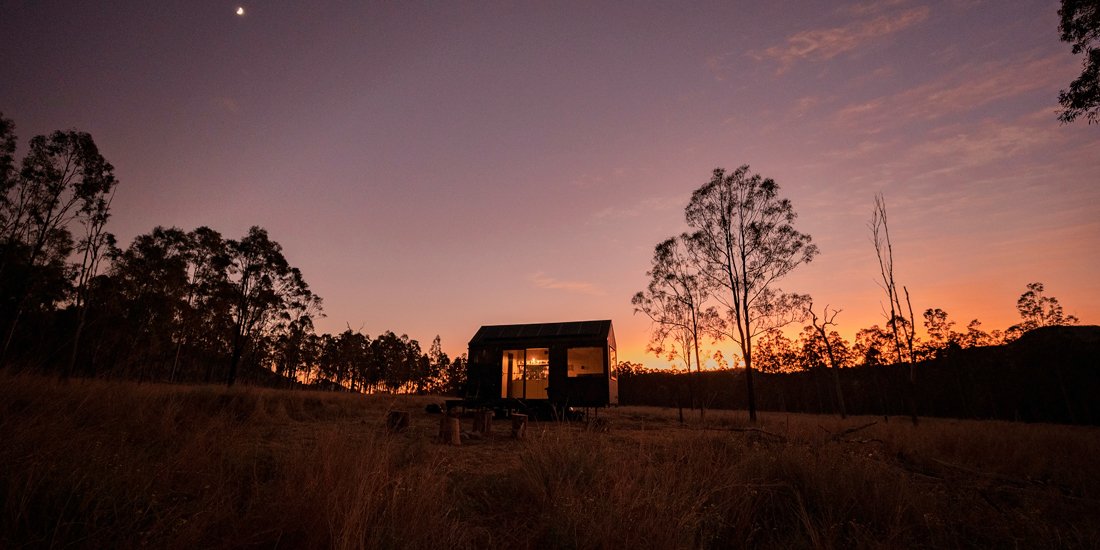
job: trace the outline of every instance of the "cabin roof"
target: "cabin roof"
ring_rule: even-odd
[[[469,345],[483,345],[491,343],[505,343],[512,341],[539,339],[573,339],[582,338],[601,339],[614,338],[611,320],[593,320],[585,321],[505,325],[490,325],[482,326],[470,341]]]

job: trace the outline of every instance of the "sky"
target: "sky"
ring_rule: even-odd
[[[319,332],[392,330],[427,343],[439,334],[445,351],[456,356],[481,325],[612,318],[622,359],[658,366],[666,362],[645,352],[651,325],[629,302],[645,285],[654,245],[687,229],[682,209],[715,168],[749,168],[776,181],[798,214],[796,228],[811,235],[822,253],[779,283],[842,310],[836,321],[843,336],[884,320],[877,267],[867,225],[876,192],[887,200],[897,280],[909,289],[915,311],[942,307],[961,328],[977,317],[989,331],[1018,321],[1014,303],[1029,282],[1038,281],[1084,324],[1100,324],[1100,126],[1057,122],[1057,96],[1081,71],[1081,62],[1058,37],[1057,1],[679,2],[80,2],[0,0],[0,112],[14,120],[22,145],[32,136],[70,127],[90,132],[120,179],[108,228],[125,243],[157,226],[210,227],[238,239],[253,225],[265,227],[325,304]],[[731,356],[732,342],[706,346]]]

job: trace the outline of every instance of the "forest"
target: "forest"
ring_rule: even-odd
[[[926,308],[921,315],[925,337],[920,336],[909,288],[896,278],[886,199],[875,195],[867,226],[878,263],[878,284],[882,291],[883,324],[858,330],[852,343],[838,333],[840,308],[816,305],[812,295],[783,291],[777,283],[797,267],[811,262],[819,252],[810,235],[795,229],[795,208],[774,180],[752,173],[746,165],[730,172],[720,168],[693,194],[683,216],[690,230],[660,242],[654,249],[647,287],[632,298],[636,314],[643,314],[653,322],[649,351],[682,365],[679,374],[649,370],[635,363],[617,366],[623,403],[685,406],[702,411],[709,407],[746,409],[753,420],[759,407],[771,410],[848,414],[908,415],[915,425],[920,415],[1092,422],[1098,421],[1088,410],[1088,397],[1096,387],[1097,327],[1053,331],[1079,322],[1038,282],[1029,283],[1015,304],[1021,321],[1004,330],[984,331],[978,318],[970,321],[962,333],[943,308]],[[707,353],[706,346],[732,341],[741,353],[727,359],[719,348]],[[717,364],[717,371],[703,372],[704,363]],[[730,393],[734,385],[745,387],[745,393]],[[794,340],[787,335],[803,324]]]
[[[373,338],[350,328],[339,334],[316,334],[312,322],[322,314],[322,298],[313,293],[300,270],[287,262],[281,246],[263,228],[254,226],[242,238],[228,238],[208,226],[191,230],[157,227],[122,246],[108,230],[113,196],[118,185],[113,167],[100,153],[91,135],[71,129],[30,138],[22,161],[16,161],[17,139],[14,122],[0,114],[0,327],[0,368],[50,373],[65,379],[74,376],[134,379],[140,381],[224,383],[230,386],[239,381],[271,386],[309,386],[356,391],[449,392],[461,387],[465,374],[464,358],[444,354],[438,336],[425,351],[417,340],[388,331]]]

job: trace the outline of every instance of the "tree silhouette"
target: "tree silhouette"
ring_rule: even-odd
[[[1089,123],[1100,123],[1100,50],[1095,43],[1100,40],[1100,0],[1062,0],[1059,28],[1061,40],[1072,44],[1072,54],[1084,54],[1082,73],[1072,81],[1068,90],[1061,90],[1059,94],[1059,102],[1063,109],[1058,118],[1064,123],[1070,123],[1080,116],[1085,116]]]
[[[798,368],[800,360],[792,342],[778,329],[773,329],[762,334],[756,343],[754,350],[756,366],[761,372],[770,373],[791,372]]]
[[[649,349],[659,356],[665,355],[671,360],[681,354],[690,373],[693,356],[696,370],[701,370],[700,338],[713,324],[717,315],[713,308],[704,309],[704,304],[710,292],[709,280],[692,260],[686,246],[686,236],[668,238],[656,246],[648,274],[650,281],[646,290],[636,293],[632,300],[635,313],[644,313],[655,325]]]
[[[12,175],[11,145],[14,141],[13,126],[9,121],[0,122],[0,171],[4,181],[4,199],[0,206],[0,278],[5,302],[9,302],[11,315],[0,353],[0,367],[5,364],[13,338],[28,307],[49,309],[68,291],[67,260],[74,246],[69,225],[79,218],[88,221],[99,215],[101,225],[106,222],[107,199],[117,182],[112,167],[100,153],[90,134],[71,130],[36,136],[29,141],[29,149],[18,175]]]
[[[893,338],[897,363],[907,362],[909,366],[909,387],[907,393],[913,425],[917,424],[916,369],[915,323],[908,288],[902,285],[900,293],[894,275],[894,264],[892,244],[889,232],[886,204],[882,194],[875,195],[871,221],[869,225],[882,279],[882,288],[887,293],[889,312],[887,319],[887,325]],[[904,309],[900,300],[903,292],[906,300]]]
[[[1077,316],[1069,315],[1064,315],[1062,307],[1057,298],[1045,296],[1043,283],[1039,282],[1027,284],[1027,289],[1019,298],[1016,306],[1021,318],[1021,322],[1009,328],[1009,332],[1017,336],[1030,330],[1041,327],[1074,324],[1078,322]]]
[[[238,241],[228,241],[230,283],[224,290],[233,324],[231,357],[226,382],[231,387],[235,382],[241,358],[260,333],[292,321],[296,317],[320,309],[320,300],[309,289],[298,269],[289,266],[278,243],[270,240],[266,230],[254,225],[245,237]]]
[[[829,326],[836,326],[835,318],[841,311],[834,309],[831,313],[828,304],[824,308],[820,319],[814,310],[812,301],[807,309],[812,321],[812,326],[824,346],[831,368],[839,413],[842,419],[847,417],[843,392],[839,376],[840,363],[838,357],[838,350],[834,349],[833,341],[827,331]]]
[[[727,312],[728,328],[719,332],[739,345],[745,364],[749,416],[751,421],[756,422],[756,404],[753,384],[752,343],[757,335],[790,322],[804,311],[805,296],[784,293],[775,286],[776,282],[801,264],[811,261],[818,252],[809,235],[798,232],[793,226],[796,215],[790,200],[779,197],[779,186],[772,179],[749,173],[747,164],[728,174],[721,168],[715,169],[712,179],[694,192],[685,212],[687,224],[696,231],[690,237],[691,248],[700,267],[714,285],[725,290],[713,294]]]
[[[921,346],[921,353],[926,360],[935,357],[951,347],[962,347],[965,340],[963,335],[953,330],[955,322],[950,320],[947,312],[939,308],[928,308],[922,314],[924,326],[928,336],[928,341]],[[980,340],[980,336],[976,331],[974,335],[976,340]]]

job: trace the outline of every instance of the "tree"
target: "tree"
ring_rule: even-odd
[[[749,415],[750,421],[756,422],[756,405],[753,385],[752,342],[757,335],[789,323],[804,311],[805,296],[784,293],[774,284],[801,264],[810,262],[818,252],[809,235],[798,232],[793,226],[796,215],[790,200],[779,197],[779,186],[771,179],[750,173],[746,164],[728,175],[722,167],[715,170],[712,179],[694,192],[685,211],[686,221],[695,231],[690,237],[691,250],[701,270],[714,285],[724,290],[712,294],[726,311],[728,328],[719,332],[720,336],[728,336],[739,346],[745,365]]]
[[[781,330],[773,329],[760,336],[754,348],[756,367],[762,372],[769,373],[792,372],[799,369],[798,358],[792,342],[785,336]]]
[[[444,371],[443,376],[443,392],[447,394],[461,396],[467,379],[467,361],[466,354],[462,354],[451,361]]]
[[[11,318],[0,354],[0,367],[4,364],[13,338],[28,307],[43,306],[50,308],[68,290],[67,259],[73,248],[72,235],[68,226],[75,220],[92,218],[97,215],[116,183],[112,165],[101,155],[90,134],[76,131],[56,131],[48,136],[40,135],[31,139],[18,176],[12,176],[11,144],[14,140],[11,123],[0,117],[0,171],[3,178],[4,199],[0,204],[0,280],[3,286],[3,300],[10,303]]]
[[[1059,102],[1063,109],[1059,116],[1059,120],[1064,123],[1070,123],[1080,116],[1084,115],[1090,124],[1100,122],[1100,48],[1095,43],[1100,41],[1100,0],[1062,0],[1059,28],[1061,40],[1071,44],[1073,55],[1084,53],[1082,73],[1071,83],[1068,90],[1061,90],[1059,94]]]
[[[6,234],[7,215],[11,210],[9,192],[16,184],[15,175],[16,166],[15,159],[15,153],[17,142],[14,122],[4,117],[0,111],[0,234]]]
[[[882,279],[881,286],[887,295],[889,311],[887,325],[894,340],[897,363],[909,362],[908,390],[907,392],[912,422],[917,424],[915,323],[908,288],[902,285],[900,293],[894,275],[894,265],[885,200],[882,195],[875,195],[872,218],[869,224]],[[903,291],[906,302],[908,317],[900,301]],[[903,351],[908,352],[903,359]]]
[[[700,338],[712,324],[717,315],[713,308],[704,309],[704,304],[711,289],[706,278],[692,261],[686,246],[687,236],[668,238],[655,247],[651,268],[646,274],[651,278],[646,290],[636,293],[632,300],[635,313],[643,313],[655,324],[648,350],[673,360],[678,354],[684,359],[687,371],[691,371],[693,353],[696,370],[701,372]]]
[[[935,357],[950,348],[960,348],[965,340],[964,335],[956,332],[952,328],[956,323],[948,319],[948,313],[939,308],[928,308],[923,312],[924,326],[928,336],[928,340],[922,347],[922,353],[926,359]],[[980,337],[975,331],[974,338],[980,341]],[[977,329],[980,323],[973,328]]]
[[[269,238],[266,230],[254,225],[245,237],[238,241],[229,241],[227,246],[231,262],[229,266],[230,279],[225,291],[233,326],[231,357],[226,382],[229,387],[235,383],[240,360],[245,352],[261,333],[287,323],[302,315],[309,315],[320,309],[320,299],[310,291],[299,270],[290,266],[283,255],[281,246]]]
[[[963,347],[973,347],[997,345],[1004,342],[1004,335],[1003,331],[996,329],[989,333],[981,329],[982,323],[977,319],[973,319],[968,323],[966,334],[960,336]]]
[[[896,343],[891,334],[877,325],[856,331],[855,342],[853,346],[853,351],[860,363],[865,366],[879,366],[888,364],[888,360],[896,355],[894,348]]]
[[[1017,302],[1017,309],[1021,317],[1021,322],[1009,328],[1008,331],[1017,337],[1023,333],[1040,327],[1077,324],[1078,318],[1072,315],[1064,315],[1062,307],[1056,297],[1048,297],[1043,294],[1045,289],[1043,283],[1039,282],[1027,284],[1027,290],[1020,297]]]
[[[830,326],[836,326],[835,319],[841,310],[834,310],[830,313],[829,305],[825,306],[820,319],[814,311],[812,301],[807,309],[811,317],[812,326],[823,344],[831,367],[839,412],[842,419],[846,418],[846,411],[844,397],[839,376],[840,363],[837,356],[838,350],[834,350],[833,340],[826,330]]]
[[[107,251],[115,248],[115,237],[110,233],[105,231],[105,226],[110,214],[110,206],[113,196],[113,190],[110,196],[101,195],[81,208],[79,218],[86,232],[77,245],[77,252],[81,254],[81,262],[76,265],[76,281],[73,291],[73,305],[77,312],[77,324],[74,335],[70,359],[60,376],[66,380],[75,368],[80,348],[81,338],[86,323],[89,306],[88,301],[91,280],[98,275],[100,264]]]
[[[188,235],[176,228],[155,227],[150,233],[137,236],[125,250],[116,252],[109,272],[113,283],[116,318],[114,322],[120,331],[128,333],[133,350],[140,350],[141,378],[144,378],[148,357],[164,358],[171,348],[173,336],[181,332],[181,322],[188,317],[186,297],[189,293],[187,275],[189,247]],[[174,368],[171,378],[175,377]]]

